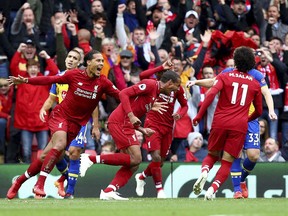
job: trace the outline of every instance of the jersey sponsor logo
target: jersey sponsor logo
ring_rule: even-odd
[[[145,104],[146,112],[149,112],[152,108],[152,103],[148,103],[150,104]]]
[[[75,95],[89,99],[95,99],[97,95],[97,93],[88,91],[78,88],[77,88],[75,92],[74,90],[74,93]]]
[[[159,99],[160,98],[166,102],[171,103],[173,103],[174,99],[174,92],[171,92],[170,96],[160,93],[159,95]]]
[[[146,89],[146,84],[141,84],[138,86],[141,91],[142,89],[142,91]]]

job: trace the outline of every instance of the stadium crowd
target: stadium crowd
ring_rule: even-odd
[[[3,0],[0,7],[0,163],[30,163],[36,148],[43,150],[49,139],[48,125],[39,118],[40,110],[49,94],[50,86],[41,86],[23,85],[9,87],[7,79],[9,75],[27,77],[50,76],[66,69],[65,60],[68,52],[77,47],[82,56],[82,60],[77,67],[83,68],[83,56],[93,49],[101,51],[104,61],[102,72],[120,91],[139,82],[142,71],[158,66],[168,59],[172,59],[173,70],[181,76],[181,84],[187,97],[188,111],[175,123],[170,151],[166,161],[202,161],[207,153],[207,139],[210,132],[213,115],[217,102],[217,97],[208,109],[205,117],[198,126],[193,126],[192,121],[206,96],[207,88],[195,86],[187,87],[186,81],[207,78],[213,78],[225,68],[234,66],[232,56],[234,49],[244,45],[255,49],[256,68],[263,74],[273,98],[274,105],[278,120],[271,121],[268,116],[267,104],[263,102],[263,113],[260,126],[261,155],[259,161],[288,161],[288,84],[287,80],[288,64],[288,3],[284,0],[196,0],[192,1],[178,0],[101,0],[17,0],[12,2]],[[101,133],[100,140],[91,139],[91,123],[87,135],[86,149],[94,150],[98,155],[109,150],[116,151],[107,124],[107,118],[118,105],[119,101],[105,94],[99,104],[99,126]],[[142,161],[151,161],[151,156],[147,152],[147,144],[142,136]],[[182,108],[176,103],[174,108],[175,112]],[[155,74],[150,78],[156,78]]]

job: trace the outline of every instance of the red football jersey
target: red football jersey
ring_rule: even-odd
[[[126,115],[130,112],[133,112],[136,117],[141,118],[146,113],[150,111],[152,107],[155,100],[160,93],[160,89],[159,82],[155,80],[149,79],[145,79],[130,87],[126,88],[121,91],[119,95],[121,103],[119,105],[109,116],[108,122],[113,123],[119,123],[130,122],[129,117]]]
[[[111,97],[119,98],[119,90],[114,86],[112,82],[102,75],[99,77],[88,77],[87,72],[78,69],[74,69],[66,73],[62,76],[37,77],[33,78],[29,78],[28,82],[29,84],[40,85],[56,83],[63,84],[69,84],[69,88],[66,96],[62,103],[58,104],[56,107],[62,110],[68,120],[76,122],[82,125],[86,124],[91,116],[92,113],[98,104],[99,101],[104,93],[113,96]]]
[[[147,113],[146,118],[147,118],[153,122],[157,125],[161,124],[172,128],[173,127],[174,119],[172,116],[174,110],[174,106],[177,99],[181,106],[182,107],[180,115],[184,115],[188,110],[187,99],[184,90],[182,86],[180,86],[178,91],[174,92],[172,91],[170,95],[160,94],[157,98],[157,102],[168,102],[167,107],[168,105],[167,111],[162,114],[158,112],[151,110],[151,111]]]
[[[262,96],[260,86],[258,82],[253,77],[246,73],[240,72],[236,70],[229,73],[222,73],[217,76],[214,85],[210,90],[199,111],[195,119],[200,117],[201,118],[205,112],[210,103],[218,92],[220,92],[219,100],[215,111],[213,120],[212,124],[212,128],[220,128],[224,129],[240,131],[246,133],[248,125],[248,114],[250,105],[252,101],[255,106],[255,109],[259,116],[262,112]]]

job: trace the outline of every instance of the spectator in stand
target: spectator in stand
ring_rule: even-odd
[[[235,66],[235,64],[234,59],[228,59],[226,63],[226,68],[234,68]]]
[[[88,53],[88,52],[92,50],[92,47],[90,45],[91,33],[86,29],[79,29],[77,34],[78,38],[78,45],[82,50],[83,48],[84,54],[84,55]]]
[[[101,148],[101,155],[112,154],[116,152],[116,146],[113,141],[105,141]]]
[[[105,142],[110,141],[114,140],[113,139],[109,132],[108,125],[107,127],[108,123],[108,120],[106,119],[104,119],[103,126],[101,129],[100,137],[100,141],[101,147]]]
[[[267,84],[272,96],[274,104],[274,111],[277,116],[279,116],[281,108],[283,107],[283,93],[286,85],[285,64],[278,59],[273,43],[271,44],[270,49],[272,51],[274,50],[275,54],[272,55],[270,51],[266,48],[262,48],[258,50],[261,54],[260,58],[260,62],[256,63],[256,69],[260,71],[263,74]],[[269,123],[269,127],[270,137],[277,139],[278,135],[278,119],[271,120],[268,116],[268,108],[266,102],[267,101],[263,101],[263,111],[262,118],[265,118]],[[280,79],[280,77],[283,78],[284,79]]]
[[[8,41],[7,36],[5,32],[5,30],[6,16],[5,18],[2,12],[0,12],[0,77],[4,77],[8,78],[9,74],[9,69],[8,71],[9,66],[9,62],[11,59],[14,52],[13,48],[10,46],[6,47],[11,44]]]
[[[6,155],[5,149],[6,142],[9,138],[10,123],[11,115],[13,92],[13,87],[9,87],[9,85],[8,81],[4,78],[0,78],[0,163],[4,163]]]
[[[134,64],[134,58],[133,53],[129,50],[123,50],[120,54],[120,61],[118,65],[114,65],[109,71],[108,75],[108,79],[120,90],[122,90],[127,87],[131,86],[139,82],[140,80],[139,75],[142,70]],[[107,96],[107,112],[110,113],[118,106],[118,102],[113,98]]]
[[[16,95],[16,99],[15,118],[14,127],[21,130],[21,136],[23,152],[23,163],[31,163],[31,157],[33,137],[36,134],[38,149],[44,149],[48,141],[49,137],[48,129],[48,125],[44,123],[38,118],[38,114],[41,108],[49,94],[49,85],[44,86],[22,85],[18,87]],[[27,72],[23,72],[20,70],[12,71],[13,76],[32,77],[43,76],[40,72],[40,66],[39,62],[33,59],[29,59],[27,62]],[[41,51],[39,54],[42,58],[46,59],[48,74],[53,75],[58,74],[58,69],[56,65],[50,57],[45,51]]]
[[[187,138],[188,144],[188,146],[186,146],[186,153],[184,162],[202,162],[203,160],[206,156],[208,152],[206,148],[205,150],[203,147],[203,137],[201,133],[197,132],[193,132],[189,133]]]
[[[281,156],[281,152],[279,150],[279,142],[272,138],[268,138],[265,142],[263,152],[261,152],[260,157],[258,161],[259,162],[285,162],[285,159]]]
[[[269,126],[267,121],[266,120],[266,119],[261,118],[257,121],[259,121],[260,133],[259,132],[260,136],[260,142],[261,150],[263,151],[265,141],[269,138]]]
[[[288,25],[283,23],[280,12],[277,5],[270,5],[268,11],[267,16],[267,22],[265,30],[266,30],[265,35],[265,37],[266,41],[270,41],[272,37],[277,37],[284,41],[286,33],[288,33]]]
[[[264,35],[264,31],[266,31],[262,28],[264,25],[264,18],[260,1],[251,1],[251,9],[247,11],[246,4],[246,0],[234,0],[231,6],[227,3],[226,5],[225,0],[219,0],[219,4],[220,6],[218,9],[218,14],[220,15],[221,31],[224,32],[228,30],[242,31],[246,31],[247,29],[252,27],[259,32],[260,32],[260,35]]]
[[[11,39],[13,48],[16,49],[22,41],[29,38],[34,40],[38,48],[40,49],[39,38],[39,30],[35,20],[34,14],[31,8],[30,7],[29,3],[24,3],[21,8],[17,11],[16,17],[13,22],[11,28],[11,32],[12,37]]]

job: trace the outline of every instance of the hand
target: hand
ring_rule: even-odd
[[[42,122],[46,122],[46,118],[45,117],[47,114],[45,110],[43,109],[41,109],[39,113],[39,117]]]
[[[62,33],[62,29],[63,21],[64,20],[59,19],[55,20],[54,27],[55,34],[56,33]]]
[[[186,86],[187,88],[195,85],[195,80],[191,81],[188,81],[186,84]]]
[[[157,40],[155,39],[159,38],[160,34],[154,29],[152,30],[151,30],[148,32],[150,40]]]
[[[100,131],[98,126],[93,126],[92,129],[91,133],[91,137],[96,140],[100,140]]]
[[[39,56],[46,59],[49,59],[50,57],[46,51],[45,50],[41,50],[43,51],[39,52]]]
[[[172,68],[173,64],[169,58],[168,60],[163,63],[162,65],[164,69],[164,70],[168,70]]]
[[[196,116],[192,121],[193,125],[196,126],[199,124],[200,120],[200,118]]]
[[[24,43],[20,43],[19,47],[18,47],[17,51],[23,53],[27,47],[28,46]]]
[[[131,123],[135,126],[140,126],[141,125],[141,121],[131,112],[127,114],[129,115],[128,116]]]
[[[140,127],[137,129],[144,134],[144,135],[149,137],[153,135],[155,132],[153,129]]]
[[[163,114],[163,112],[166,112],[168,108],[167,104],[168,106],[168,103],[166,102],[159,102],[155,101],[153,105],[151,110],[158,112],[161,114]]]
[[[78,19],[77,14],[79,13],[75,10],[70,10],[68,13],[70,17],[69,20],[71,23],[78,23],[79,22]]]
[[[9,79],[6,80],[9,82],[9,86],[12,86],[13,84],[15,85],[19,84],[26,83],[28,82],[28,78],[25,78],[19,75],[17,76],[19,77],[9,76]]]
[[[269,116],[270,120],[274,121],[278,119],[277,115],[273,112],[271,114],[269,111]]]
[[[203,43],[203,46],[206,47],[207,47],[211,39],[212,35],[212,34],[211,30],[206,30],[204,34],[205,35],[200,35],[201,39]]]
[[[170,159],[170,162],[177,162],[178,161],[178,157],[175,153],[175,155],[172,155]]]
[[[171,37],[170,38],[170,39],[172,43],[172,46],[173,44],[175,47],[178,42],[178,37],[173,36]]]
[[[172,116],[174,119],[175,121],[176,119],[176,121],[180,119],[181,117],[179,113],[173,113]]]
[[[118,7],[118,12],[119,14],[123,14],[124,10],[125,12],[126,6],[125,4],[119,4]]]
[[[23,11],[27,9],[30,8],[30,4],[26,2],[26,3],[23,4],[21,8],[22,12]]]
[[[69,30],[70,30],[73,36],[76,36],[77,34],[76,27],[74,23],[70,22],[69,21],[66,25],[68,29]]]

